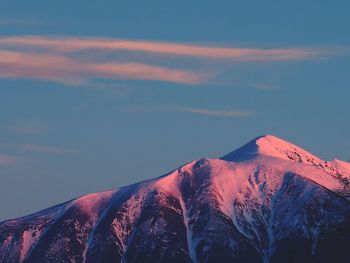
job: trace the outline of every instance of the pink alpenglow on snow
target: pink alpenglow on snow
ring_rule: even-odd
[[[87,195],[25,217],[0,222],[0,262],[47,262],[51,260],[69,262],[260,262],[285,262],[290,256],[297,262],[331,262],[335,258],[340,262],[348,262],[348,252],[347,247],[350,241],[350,164],[339,160],[325,161],[295,145],[271,135],[256,138],[240,148],[219,159],[201,159],[190,162],[158,178],[109,191]]]

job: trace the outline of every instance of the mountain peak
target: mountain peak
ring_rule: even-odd
[[[22,218],[0,222],[0,262],[146,262],[284,262],[287,256],[292,256],[295,262],[331,262],[335,257],[340,262],[348,262],[347,245],[350,241],[350,164],[339,160],[329,162],[321,160],[293,144],[271,135],[265,135],[252,140],[237,150],[222,158],[227,161],[212,159],[202,159],[193,161],[161,177],[109,191],[87,195]]]
[[[272,135],[264,135],[256,138],[252,140],[238,149],[222,157],[223,160],[230,161],[234,161],[238,162],[253,159],[259,156],[266,156],[278,158],[280,159],[307,163],[314,161],[320,162],[319,158],[297,146],[291,143]]]

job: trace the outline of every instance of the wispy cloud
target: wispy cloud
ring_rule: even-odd
[[[257,89],[264,90],[274,90],[279,89],[276,85],[263,83],[250,83],[252,84],[248,84],[246,85]]]
[[[19,147],[18,148],[23,151],[34,152],[48,153],[67,154],[73,154],[78,152],[73,150],[63,148],[48,146],[33,144],[21,144],[17,146]]]
[[[71,84],[80,84],[93,78],[119,79],[140,80],[156,80],[173,82],[191,84],[199,83],[205,80],[206,77],[202,74],[184,70],[167,68],[167,67],[149,65],[140,63],[88,63],[75,58],[66,57],[58,54],[53,55],[38,53],[31,53],[15,51],[0,51],[0,77],[5,78],[29,78],[47,80]]]
[[[14,124],[11,126],[11,130],[17,133],[24,133],[35,134],[42,133],[45,129],[43,123],[39,121],[33,120],[27,120],[29,121],[18,122]],[[1,73],[0,71],[0,75],[1,77]],[[1,65],[0,67],[1,69]]]
[[[0,38],[0,47],[41,48],[57,52],[73,52],[91,49],[109,51],[117,51],[119,50],[167,55],[190,57],[197,57],[211,59],[250,61],[268,61],[291,60],[300,60],[316,58],[325,55],[325,50],[309,48],[302,48],[298,47],[269,49],[253,48],[221,47],[223,46],[186,44],[166,42],[150,41],[144,41],[121,39],[104,38],[62,37],[23,36],[5,37]]]
[[[320,58],[329,55],[329,50],[313,48],[290,47],[284,48],[247,48],[223,46],[153,41],[119,39],[113,38],[54,37],[38,36],[12,36],[10,37],[0,37],[0,78],[25,78],[38,79],[76,85],[86,84],[89,80],[98,78],[107,79],[146,80],[154,80],[188,84],[212,83],[218,71],[217,62],[234,63],[260,62],[287,61],[296,61]],[[159,61],[160,56],[168,58],[186,59],[188,63],[174,66],[171,59]],[[198,59],[204,59],[208,62],[205,71]]]
[[[0,154],[0,166],[12,166],[17,164],[18,163],[18,159],[15,157],[10,155],[4,154]]]
[[[37,23],[31,20],[12,19],[0,19],[0,26],[4,26],[17,25],[32,25],[37,24]]]
[[[148,108],[142,107],[131,107],[124,109],[125,111],[130,112],[136,112],[169,111],[173,111],[184,112],[201,115],[216,117],[248,117],[256,115],[256,113],[247,111],[237,110],[217,110],[201,108],[188,107],[184,106],[159,106],[157,107],[152,107]]]
[[[256,115],[255,113],[251,112],[235,110],[214,110],[199,108],[185,107],[178,106],[174,107],[164,107],[169,109],[170,110],[180,111],[192,113],[202,115],[210,116],[229,117],[246,117],[254,115]]]

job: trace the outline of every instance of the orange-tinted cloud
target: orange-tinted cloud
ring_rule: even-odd
[[[51,50],[57,52],[73,52],[91,49],[98,49],[106,51],[116,51],[120,50],[136,52],[154,53],[155,54],[213,59],[228,60],[251,61],[273,61],[309,59],[325,55],[323,51],[309,48],[286,48],[270,49],[248,48],[240,48],[202,45],[173,43],[169,42],[145,41],[104,38],[87,38],[65,37],[52,37],[30,36],[19,36],[15,37],[0,37],[0,47],[41,48]]]
[[[173,82],[191,84],[199,83],[205,80],[204,75],[189,71],[158,66],[149,65],[140,63],[109,63],[111,62],[91,63],[80,60],[76,58],[68,57],[58,54],[38,53],[18,51],[0,51],[0,78],[27,78],[40,79],[72,84],[80,84],[92,78],[125,79],[134,80],[156,80]]]

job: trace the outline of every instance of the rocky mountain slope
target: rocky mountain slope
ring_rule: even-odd
[[[257,138],[235,151],[219,159],[201,159],[193,161],[159,178],[105,192],[87,195],[28,216],[0,223],[0,262],[152,262],[177,263],[188,262],[350,262],[350,209],[350,164],[339,160],[325,161],[292,144],[270,135]]]

